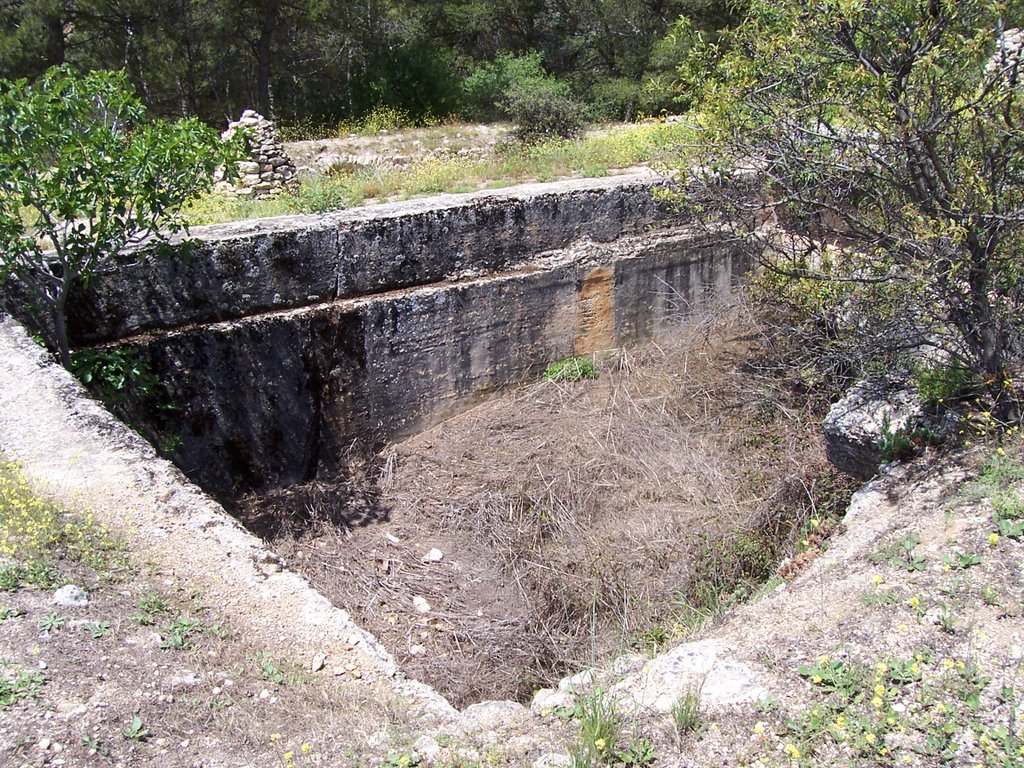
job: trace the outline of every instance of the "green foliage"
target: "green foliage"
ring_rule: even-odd
[[[671,707],[670,714],[677,737],[681,738],[687,735],[699,733],[703,728],[703,716],[701,710],[701,695],[699,687],[686,691]]]
[[[605,690],[599,689],[590,695],[578,700],[572,714],[579,722],[580,733],[575,743],[569,750],[573,768],[589,768],[597,764],[608,764],[613,763],[617,745],[621,735],[622,722],[611,696]]]
[[[159,379],[139,356],[137,351],[126,347],[114,348],[88,348],[76,351],[71,354],[72,371],[81,382],[97,391],[107,404],[125,404],[129,401],[145,399],[155,395],[159,385]]]
[[[0,672],[0,708],[5,709],[10,707],[19,700],[27,698],[36,698],[45,680],[42,674],[35,670],[22,670],[12,676]]]
[[[211,185],[213,171],[228,155],[215,131],[190,118],[171,123],[149,121],[141,103],[133,94],[124,74],[97,71],[81,76],[66,67],[50,69],[37,83],[0,81],[0,164],[5,170],[0,182],[0,277],[15,276],[34,306],[46,316],[39,319],[50,344],[59,351],[63,366],[71,368],[66,326],[66,305],[73,287],[97,278],[105,264],[124,248],[181,228],[179,206]]]
[[[550,78],[536,80],[527,80],[516,84],[508,91],[502,104],[513,123],[513,134],[520,143],[529,145],[557,138],[572,139],[581,135],[585,126],[585,111],[583,106],[572,97],[566,84]]]
[[[377,134],[381,132],[393,131],[413,126],[415,122],[410,114],[405,109],[393,107],[388,105],[377,105],[358,119],[344,122],[337,129],[338,135],[350,133],[368,136]]]
[[[656,764],[657,758],[654,748],[648,739],[640,738],[633,742],[624,750],[617,750],[615,754],[616,762],[627,768],[642,768]]]
[[[140,716],[135,716],[132,720],[122,731],[122,736],[125,740],[141,742],[146,741],[151,734],[150,730],[145,726],[143,721]]]
[[[166,636],[159,647],[166,650],[187,650],[192,647],[192,639],[204,629],[201,620],[185,617],[179,617],[167,625],[165,632]]]
[[[912,368],[912,378],[923,404],[932,408],[955,403],[981,394],[982,387],[978,375],[968,367],[958,362],[919,364]]]
[[[491,121],[509,117],[503,105],[505,99],[514,89],[527,87],[532,83],[547,81],[550,77],[543,68],[539,51],[517,56],[504,51],[491,61],[474,64],[462,83],[464,116],[469,120]]]
[[[910,533],[886,544],[870,555],[869,559],[874,563],[886,562],[909,572],[926,570],[927,562],[926,558],[914,554],[914,550],[920,542],[920,536],[915,533]]]
[[[123,547],[87,515],[80,518],[69,517],[60,507],[37,496],[32,490],[17,464],[0,460],[0,562],[0,591],[14,591],[25,585],[51,589],[62,581],[59,565],[66,557],[93,567],[103,577],[113,578],[124,566]]]
[[[89,632],[92,639],[102,639],[111,636],[113,633],[109,621],[102,621],[98,622],[90,621],[82,625]]]
[[[53,632],[62,629],[66,622],[66,617],[51,613],[45,615],[39,619],[38,624],[39,628],[45,632]]]
[[[376,112],[394,110],[394,114],[408,115],[411,124],[421,124],[456,113],[460,106],[460,83],[453,57],[449,51],[432,46],[425,40],[411,39],[377,49],[369,55],[365,71],[351,81],[351,105],[349,113],[365,120]]]
[[[588,357],[574,356],[562,360],[549,366],[545,371],[542,377],[544,381],[563,382],[576,382],[586,379],[596,379],[599,375],[593,363]]]
[[[1024,104],[1017,80],[1018,58],[996,39],[1000,30],[1020,26],[1024,9],[992,0],[923,3],[911,1],[817,3],[806,0],[752,1],[746,20],[728,36],[728,49],[701,93],[708,141],[682,164],[695,180],[687,201],[704,216],[734,221],[752,256],[770,260],[794,279],[805,279],[808,269],[818,280],[840,281],[848,296],[837,332],[854,362],[888,364],[899,350],[938,345],[977,374],[1003,417],[1016,409],[1016,393],[1008,375],[1022,328],[1024,274],[1016,257],[1024,237],[1024,183],[1018,169],[1024,150]],[[798,237],[781,248],[776,234],[756,226],[769,216]],[[757,171],[737,177],[735,169],[750,169],[753,157]]]
[[[780,558],[781,544],[756,531],[744,531],[726,538],[708,534],[699,537],[693,557],[691,570],[685,593],[685,602],[693,609],[705,614],[716,615],[727,604],[744,599],[771,575]]]
[[[942,442],[943,436],[923,425],[919,425],[912,428],[905,426],[893,429],[887,412],[883,418],[882,431],[878,441],[880,460],[883,464],[893,462],[902,461],[917,455],[928,445],[935,445]]]

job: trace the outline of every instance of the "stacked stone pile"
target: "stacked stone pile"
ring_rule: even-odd
[[[216,191],[232,195],[258,198],[275,196],[285,190],[294,181],[296,169],[291,159],[287,154],[272,122],[253,110],[245,110],[238,121],[231,122],[223,135],[226,139],[231,137],[239,130],[245,130],[249,135],[250,156],[239,162],[237,177],[232,183],[223,179],[223,172],[219,172],[220,178],[215,187]]]

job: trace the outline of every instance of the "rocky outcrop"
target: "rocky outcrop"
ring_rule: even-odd
[[[221,170],[214,190],[223,194],[241,197],[264,198],[278,195],[289,187],[296,175],[296,167],[286,152],[273,123],[253,110],[245,110],[238,121],[231,122],[222,137],[230,140],[239,130],[246,133],[250,150],[248,157],[238,163],[237,176],[232,180],[225,179],[225,172]]]
[[[869,479],[876,474],[883,458],[883,437],[887,434],[910,431],[923,420],[924,412],[916,391],[904,385],[876,380],[863,380],[857,384],[840,400],[833,404],[823,424],[826,453],[829,462],[842,471],[858,479]]]

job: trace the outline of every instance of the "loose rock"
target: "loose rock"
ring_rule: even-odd
[[[52,600],[53,604],[69,607],[83,607],[89,604],[87,593],[81,588],[75,585],[68,584],[55,591]]]

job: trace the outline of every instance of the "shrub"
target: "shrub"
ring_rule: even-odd
[[[464,110],[469,120],[492,121],[508,117],[504,104],[506,98],[513,89],[526,87],[531,83],[540,82],[551,79],[542,66],[540,52],[531,52],[521,56],[514,56],[508,53],[501,53],[492,61],[475,64],[470,70],[462,85]]]
[[[416,122],[407,110],[382,104],[375,107],[357,120],[343,122],[339,125],[337,133],[342,134],[355,133],[361,135],[372,135],[385,131],[393,131],[414,126]]]
[[[928,407],[932,407],[978,395],[983,391],[978,375],[968,367],[958,362],[923,364],[913,368],[912,376],[918,390],[921,402]]]
[[[585,125],[585,111],[583,106],[572,98],[567,85],[550,78],[542,80],[531,80],[515,85],[506,96],[503,105],[514,125],[513,134],[520,143],[531,144],[557,138],[570,139],[578,137],[582,132]]]

